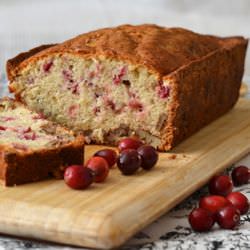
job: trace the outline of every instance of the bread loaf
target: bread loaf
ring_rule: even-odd
[[[115,144],[121,138],[125,136],[137,135],[147,143],[152,145],[163,151],[168,150],[204,126],[222,115],[233,107],[239,97],[239,90],[244,69],[244,62],[247,45],[247,40],[241,37],[233,37],[223,38],[199,34],[180,28],[166,28],[153,25],[123,25],[113,28],[106,28],[84,34],[59,44],[41,46],[18,56],[8,61],[7,68],[10,89],[16,97],[30,108],[47,116],[54,121],[78,132],[84,132],[87,142],[106,144]]]

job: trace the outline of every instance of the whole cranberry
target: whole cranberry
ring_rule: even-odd
[[[93,173],[94,177],[94,181],[98,183],[101,182],[103,182],[107,177],[109,173],[109,167],[107,161],[103,158],[98,156],[94,156],[89,159],[86,164],[85,167],[91,169]]]
[[[74,165],[67,167],[64,173],[64,179],[66,184],[70,187],[74,189],[84,189],[88,187],[93,181],[93,175],[91,170],[82,166],[83,165]]]
[[[125,138],[119,141],[118,146],[119,152],[123,152],[121,151],[128,149],[133,149],[137,150],[139,147],[143,145],[143,144],[139,139],[131,137],[127,137],[129,138]]]
[[[247,184],[249,182],[250,178],[250,169],[248,167],[244,166],[239,166],[233,169],[232,174],[231,174],[233,182],[235,186],[239,186],[245,184]]]
[[[141,163],[141,167],[146,170],[149,170],[154,167],[156,163],[158,160],[158,154],[155,148],[151,146],[147,145],[143,145],[137,149],[137,151],[141,157],[142,162]]]
[[[97,151],[94,155],[94,156],[98,156],[104,158],[107,162],[110,168],[113,167],[116,162],[117,158],[117,154],[114,150],[110,149],[104,149]]]
[[[246,214],[248,212],[249,208],[249,202],[247,197],[243,194],[239,192],[232,192],[226,197],[232,204],[234,206],[239,210],[241,214]]]
[[[210,196],[206,196],[200,199],[199,203],[199,207],[208,210],[212,213],[214,214],[222,208],[226,206],[231,205],[231,204],[225,197],[216,195],[208,195]]]
[[[189,222],[193,230],[200,232],[209,231],[212,227],[214,224],[214,220],[213,216],[211,212],[205,209],[201,208],[196,208],[192,210],[192,211],[189,215]]]
[[[215,176],[210,180],[209,185],[209,190],[210,194],[225,196],[232,192],[233,186],[233,184],[229,176],[225,175],[217,175],[219,176]]]
[[[121,172],[125,175],[131,175],[135,173],[139,168],[141,164],[141,158],[137,151],[133,149],[127,149],[122,151],[117,160],[117,165]]]
[[[220,227],[226,229],[232,229],[239,224],[240,218],[240,212],[237,208],[232,205],[229,205],[219,210],[216,215],[216,220]]]

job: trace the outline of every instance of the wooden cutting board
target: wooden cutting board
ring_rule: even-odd
[[[203,185],[216,173],[228,167],[250,151],[250,101],[240,100],[234,109],[224,116],[200,131],[177,147],[170,153],[161,153],[159,161],[155,169],[148,172],[141,171],[137,175],[128,177],[122,176],[117,169],[112,170],[107,182],[103,184],[95,184],[87,190],[81,191],[70,190],[62,181],[52,180],[10,188],[0,187],[0,232],[16,235],[82,246],[98,248],[113,248],[121,245],[130,237],[176,205]],[[99,146],[86,146],[86,159],[94,152],[102,147]]]

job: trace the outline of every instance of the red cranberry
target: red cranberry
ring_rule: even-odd
[[[45,71],[46,73],[49,72],[53,64],[53,62],[47,62],[49,63],[45,63],[43,66],[44,73]]]
[[[91,170],[82,166],[83,165],[74,165],[67,167],[64,174],[64,179],[67,185],[72,188],[75,189],[84,189],[88,187],[93,181],[93,174]]]
[[[155,148],[151,146],[147,145],[143,145],[137,149],[137,151],[141,157],[142,162],[141,163],[141,167],[146,170],[149,170],[154,167],[154,166],[158,160],[158,154]]]
[[[116,162],[117,158],[117,154],[114,150],[110,149],[102,149],[104,150],[100,150],[95,153],[94,156],[98,156],[104,158],[107,162],[110,168],[113,167]]]
[[[17,119],[13,117],[2,117],[2,119],[1,120],[5,122],[9,121],[13,121]]]
[[[68,109],[68,114],[70,118],[75,118],[77,115],[79,111],[79,105],[75,104],[71,105]]]
[[[27,140],[33,140],[31,141],[36,140],[37,137],[35,132],[32,131],[31,133],[27,133],[22,135],[23,138]]]
[[[123,77],[126,73],[127,69],[127,67],[123,66],[120,70],[118,74],[116,75],[114,75],[113,79],[113,83],[116,85],[120,84]]]
[[[114,75],[113,78],[113,83],[116,85],[120,84],[121,80],[121,77],[118,75]]]
[[[116,110],[116,106],[114,102],[112,100],[108,99],[106,99],[105,103],[111,110],[115,111]]]
[[[205,197],[204,197],[200,199],[199,203],[199,207],[202,208],[209,210],[210,212],[215,214],[217,211],[226,206],[231,205],[231,204],[225,197],[216,195],[210,195]]]
[[[28,133],[32,131],[31,127],[26,127],[28,128],[17,128],[17,132],[18,132],[22,134]]]
[[[135,173],[139,168],[141,164],[141,158],[137,151],[133,149],[126,149],[125,151],[124,149],[118,157],[117,161],[117,165],[121,172],[125,175],[131,175]]]
[[[240,214],[239,210],[232,205],[230,205],[225,207],[221,209],[220,209],[216,215],[216,219],[221,228],[228,229],[232,229],[239,224],[240,218]]]
[[[72,83],[72,84],[68,86],[68,90],[71,90],[72,94],[79,94],[79,84],[76,82]]]
[[[94,181],[98,183],[101,182],[102,182],[107,178],[109,171],[109,167],[107,162],[104,158],[97,156],[93,156],[95,157],[90,158],[87,162],[85,166],[86,167],[92,170],[92,171],[94,175]]]
[[[138,100],[134,99],[131,99],[128,104],[128,105],[131,109],[136,110],[140,112],[144,111],[143,110],[143,107],[142,102],[141,104]]]
[[[158,96],[163,99],[168,98],[170,93],[170,89],[169,86],[164,86],[162,81],[160,81],[158,86],[156,88]]]
[[[221,175],[219,176],[215,176],[210,180],[209,185],[209,190],[210,194],[225,196],[231,192],[232,192],[233,186],[232,182],[229,176],[225,175]]]
[[[214,224],[214,220],[213,216],[211,212],[205,209],[201,208],[196,208],[192,210],[192,211],[189,215],[189,222],[193,230],[200,232],[209,231],[212,227]]]
[[[135,138],[131,138],[133,137],[129,138],[125,138],[121,140],[120,141],[118,145],[118,148],[120,152],[121,152],[126,149],[135,149],[135,150],[139,148],[139,147],[143,145],[143,144],[139,139]]]
[[[226,197],[232,204],[234,206],[239,210],[241,214],[246,214],[248,212],[249,208],[249,202],[247,197],[243,194],[239,192],[232,192]]]
[[[95,76],[95,74],[96,76],[95,71],[90,71],[88,77],[91,81]]]
[[[243,166],[239,166],[235,168],[234,169],[232,172],[232,179],[235,186],[239,186],[245,184],[247,184],[249,182],[250,178],[250,169],[247,168],[249,167]]]
[[[63,69],[62,73],[65,81],[70,81],[71,83],[73,79],[72,78],[72,70],[69,70]]]
[[[0,130],[4,130],[2,131],[6,130],[6,127],[4,127],[0,125]]]

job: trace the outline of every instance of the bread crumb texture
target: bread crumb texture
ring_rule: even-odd
[[[0,144],[10,146],[20,150],[49,148],[57,146],[68,143],[76,138],[68,131],[60,127],[45,119],[44,118],[43,114],[38,114],[29,110],[19,103],[9,99],[0,100]]]

